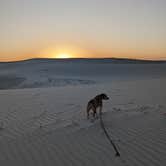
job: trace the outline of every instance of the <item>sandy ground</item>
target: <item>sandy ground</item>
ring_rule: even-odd
[[[165,104],[166,95],[165,91],[166,79],[156,78],[133,81],[133,80],[120,82],[116,81],[103,84],[42,88],[27,89],[5,90],[0,91],[0,145],[0,165],[7,166],[13,165],[18,166],[50,166],[54,165],[97,166],[148,166],[166,166],[166,102]],[[99,118],[94,121],[86,119],[85,111],[88,100],[97,94],[105,92],[111,98],[108,102],[104,102],[103,119],[108,132],[110,136],[114,141],[118,148],[121,154],[120,158],[116,157],[113,149],[100,126]]]

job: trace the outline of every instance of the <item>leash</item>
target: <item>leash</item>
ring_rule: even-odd
[[[116,146],[113,141],[110,137],[105,127],[102,117],[102,113],[100,111],[100,123],[101,127],[103,130],[107,138],[113,147],[116,153],[115,156],[120,157],[120,154]]]

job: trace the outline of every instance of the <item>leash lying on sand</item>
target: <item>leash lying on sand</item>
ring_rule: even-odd
[[[101,127],[103,130],[107,138],[113,147],[116,153],[115,156],[121,157],[120,156],[120,154],[117,148],[116,147],[116,146],[113,141],[110,137],[105,127],[104,123],[102,119],[102,113],[100,112],[99,116],[100,114],[100,123]]]

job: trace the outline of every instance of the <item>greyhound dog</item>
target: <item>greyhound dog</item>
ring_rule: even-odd
[[[96,114],[97,116],[97,109],[99,106],[99,112],[101,115],[102,111],[102,107],[103,103],[102,105],[102,100],[107,100],[110,98],[105,94],[102,94],[98,95],[94,98],[89,101],[87,107],[87,117],[89,120],[89,113],[92,109],[93,113],[93,114],[94,119]]]

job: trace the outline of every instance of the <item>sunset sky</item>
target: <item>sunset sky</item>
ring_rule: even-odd
[[[90,57],[94,58],[111,57],[134,58],[143,59],[153,59],[166,60],[166,0],[0,0],[0,61],[12,61],[25,59],[42,57],[43,58],[65,58]]]

